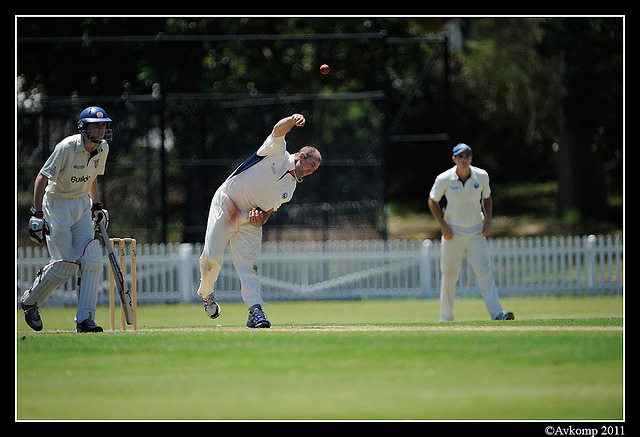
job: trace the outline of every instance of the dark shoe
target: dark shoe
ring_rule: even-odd
[[[513,312],[509,312],[505,313],[501,313],[493,320],[514,320],[515,318]]]
[[[252,328],[271,328],[271,323],[267,320],[265,315],[260,305],[255,305],[249,310],[249,314],[247,323],[247,327]]]
[[[80,323],[76,323],[76,332],[84,333],[87,332],[103,332],[103,328],[95,324],[95,322],[89,319],[87,319]]]
[[[21,307],[24,311],[26,323],[35,331],[41,331],[43,328],[42,320],[39,313],[38,307],[35,305],[26,305],[21,302],[20,301]]]

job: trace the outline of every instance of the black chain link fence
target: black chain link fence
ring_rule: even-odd
[[[384,237],[386,223],[384,205],[384,123],[381,106],[384,93],[373,91],[364,93],[315,95],[263,95],[256,97],[211,94],[101,97],[83,98],[50,98],[19,109],[17,116],[17,229],[19,242],[25,237],[35,177],[57,143],[67,136],[76,133],[77,117],[83,108],[93,105],[101,106],[114,121],[112,125],[114,134],[104,176],[99,179],[101,197],[110,213],[113,236],[132,236],[143,242],[200,242],[204,237],[210,201],[216,189],[237,166],[260,146],[277,121],[296,112],[304,114],[308,122],[304,128],[295,128],[286,136],[288,153],[294,153],[305,145],[313,145],[322,152],[323,162],[319,170],[299,184],[291,201],[274,213],[264,229],[264,240],[287,240],[367,239]]]

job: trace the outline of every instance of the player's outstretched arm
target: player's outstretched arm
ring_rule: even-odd
[[[274,126],[273,131],[273,137],[279,137],[284,136],[296,126],[300,127],[304,126],[306,120],[303,115],[299,114],[293,114],[292,116],[286,117],[282,119]]]

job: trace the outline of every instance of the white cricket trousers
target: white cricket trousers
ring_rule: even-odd
[[[486,239],[481,232],[465,235],[455,235],[451,240],[441,239],[441,284],[440,297],[441,301],[440,312],[440,321],[454,321],[453,307],[456,285],[458,281],[463,259],[465,255],[473,270],[478,285],[482,293],[485,305],[492,319],[504,311],[499,302],[499,297],[492,270],[492,264]]]
[[[52,260],[64,260],[75,261],[80,259],[86,246],[94,237],[94,231],[91,214],[91,199],[87,196],[79,198],[61,198],[45,194],[43,201],[43,209],[45,218],[51,229],[51,233],[47,240],[47,247]]]
[[[218,278],[223,262],[223,258],[226,247],[230,245],[233,263],[241,281],[241,295],[248,309],[257,304],[264,307],[265,303],[262,298],[257,264],[262,238],[262,228],[252,226],[248,220],[248,211],[239,210],[225,192],[223,188],[219,188],[213,197],[210,208],[203,251],[199,260],[201,277],[197,295],[204,299],[214,292],[214,285]]]
[[[98,242],[94,237],[94,231],[91,212],[91,199],[87,196],[76,198],[64,198],[51,195],[47,193],[43,199],[43,209],[44,217],[50,227],[51,231],[47,238],[47,246],[51,259],[49,264],[42,269],[42,275],[37,277],[31,289],[26,291],[22,302],[28,305],[34,304],[40,307],[58,286],[70,279],[78,268],[70,268],[74,265],[79,265],[81,282],[78,292],[78,310],[76,314],[76,321],[81,322],[87,319],[94,320],[100,283],[103,269],[102,251]],[[61,268],[65,263],[68,268]]]

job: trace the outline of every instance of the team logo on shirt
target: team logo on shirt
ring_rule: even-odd
[[[99,164],[99,159],[98,159],[94,161],[93,164],[94,168],[97,168]]]
[[[288,197],[288,193],[287,192],[283,193],[282,198],[282,199],[286,199]]]
[[[91,179],[89,175],[86,175],[81,177],[72,176],[70,180],[71,183],[84,183]]]

